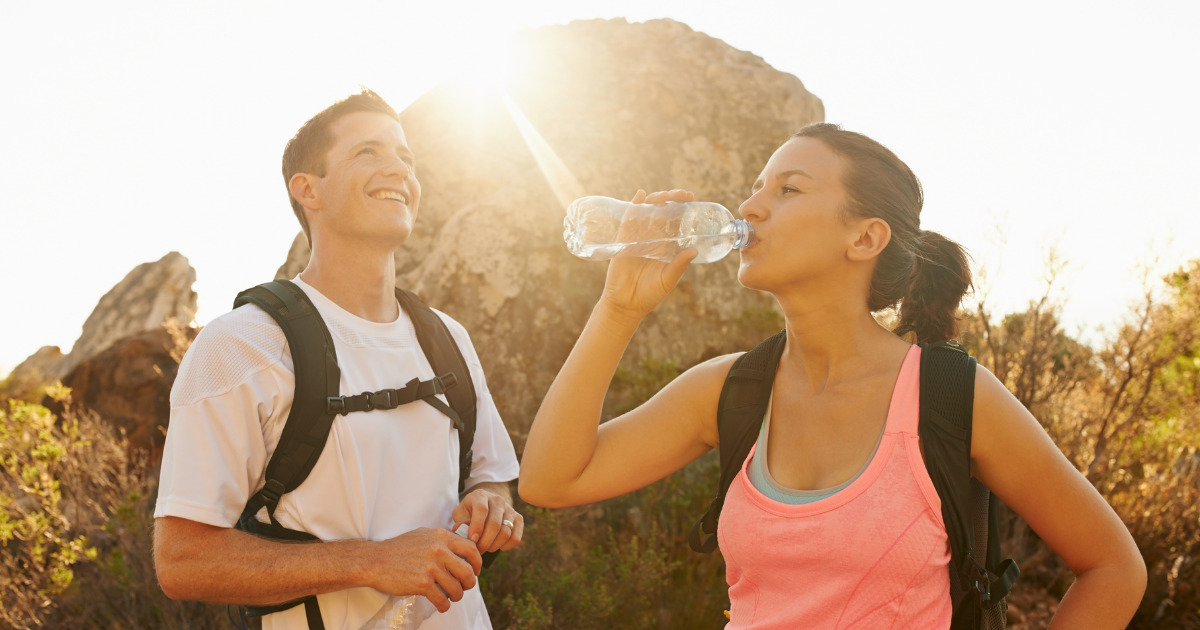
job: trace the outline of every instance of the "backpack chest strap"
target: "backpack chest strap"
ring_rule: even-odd
[[[362,412],[376,410],[389,410],[419,400],[423,400],[451,418],[456,428],[462,431],[462,421],[454,410],[436,398],[457,384],[457,378],[453,372],[448,372],[425,381],[415,378],[406,383],[404,387],[396,389],[387,389],[350,396],[331,396],[326,398],[326,413],[333,415],[346,415],[352,412]]]

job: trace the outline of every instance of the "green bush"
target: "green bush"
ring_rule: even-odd
[[[69,404],[69,389],[53,386],[46,389],[48,396],[65,409],[59,416],[40,405],[10,399],[0,414],[0,507],[0,622],[12,628],[189,628],[205,630],[228,627],[223,606],[169,601],[157,586],[152,564],[151,535],[155,480],[138,454],[130,454],[128,441],[92,414],[74,414]]]
[[[722,628],[727,621],[723,613],[729,608],[723,561],[718,551],[709,556],[691,551],[686,542],[692,524],[709,507],[719,476],[719,461],[713,452],[682,470],[639,491],[596,504],[561,510],[548,510],[522,505],[517,508],[527,519],[523,545],[509,554],[503,554],[480,580],[495,627],[529,630],[549,628],[595,629],[622,628]],[[678,363],[668,360],[646,359],[634,369],[619,367],[608,395],[608,408],[614,417],[639,405],[681,373]]]
[[[62,477],[76,459],[77,453],[91,445],[81,433],[78,421],[60,423],[45,407],[11,399],[5,409],[0,409],[0,509],[0,564],[4,568],[0,578],[0,619],[14,627],[41,625],[57,598],[73,584],[76,564],[96,559],[97,551],[78,527],[81,514],[80,497],[63,493]]]
[[[598,504],[558,510],[519,506],[526,519],[525,541],[519,549],[502,555],[480,580],[496,628],[525,629],[569,628],[583,630],[617,628],[722,628],[727,621],[723,613],[729,608],[722,560],[719,551],[710,556],[692,552],[685,542],[692,523],[704,511],[715,489],[718,464],[716,458],[706,457],[684,470],[639,491]]]

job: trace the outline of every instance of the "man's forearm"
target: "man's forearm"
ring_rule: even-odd
[[[368,581],[361,558],[366,554],[369,543],[361,541],[346,541],[330,543],[280,542],[257,537],[237,530],[216,527],[183,519],[168,517],[156,520],[155,561],[160,583],[165,593],[171,598],[223,603],[259,605],[279,603],[311,595],[364,585]]]

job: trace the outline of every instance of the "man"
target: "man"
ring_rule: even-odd
[[[487,388],[479,361],[463,326],[439,313],[463,354],[475,386],[477,417],[472,471],[460,498],[457,435],[446,415],[420,400],[392,409],[336,416],[323,451],[304,483],[280,499],[274,515],[281,526],[313,534],[324,543],[298,544],[266,539],[233,529],[247,500],[264,485],[263,473],[290,411],[295,385],[292,359],[282,331],[266,312],[247,304],[211,322],[196,339],[181,364],[171,398],[172,409],[156,510],[155,560],[160,584],[170,598],[254,605],[277,604],[316,594],[324,627],[357,629],[408,595],[423,595],[439,609],[422,628],[491,628],[477,585],[482,552],[513,549],[521,540],[524,519],[513,509],[508,483],[519,473],[513,448]],[[284,149],[284,175],[293,208],[313,249],[308,267],[293,280],[311,299],[329,329],[340,367],[343,395],[400,387],[415,376],[424,381],[435,376],[395,295],[393,250],[410,235],[421,195],[412,156],[396,112],[379,96],[366,89],[325,109],[307,122]],[[264,628],[309,628],[304,605],[264,617]],[[451,529],[469,523],[466,539]]]

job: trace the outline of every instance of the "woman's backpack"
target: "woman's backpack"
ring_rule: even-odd
[[[951,550],[951,597],[954,609],[951,630],[981,629],[1002,630],[1006,624],[1006,597],[1020,572],[1013,559],[1002,559],[997,532],[997,502],[983,484],[970,475],[970,451],[976,360],[960,345],[952,341],[921,345],[919,434],[928,472],[938,493]],[[721,476],[718,491],[707,511],[694,523],[688,543],[696,552],[711,553],[717,546],[717,527],[726,493],[756,441],[770,397],[776,370],[786,342],[786,332],[780,332],[736,360],[726,379],[719,400],[718,423]]]

